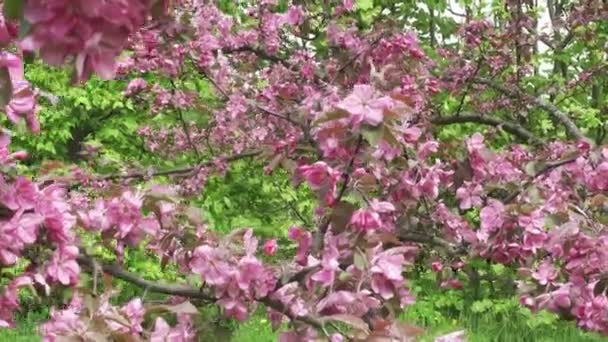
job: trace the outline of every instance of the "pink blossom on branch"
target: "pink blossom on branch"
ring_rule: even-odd
[[[382,97],[378,96],[375,89],[370,85],[361,84],[354,86],[353,92],[337,105],[339,108],[351,114],[351,121],[355,124],[364,123],[373,126],[377,126],[384,120],[384,110],[389,108],[393,105],[393,101],[388,97],[384,96]]]

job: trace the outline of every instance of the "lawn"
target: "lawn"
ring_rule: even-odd
[[[421,298],[415,305],[402,316],[403,321],[415,322],[422,326],[434,324],[426,328],[428,334],[420,340],[423,342],[432,341],[435,336],[461,329],[467,329],[468,342],[591,342],[608,341],[608,338],[604,338],[594,334],[585,333],[578,329],[570,322],[561,321],[548,314],[542,314],[538,316],[527,316],[524,311],[517,308],[506,314],[495,314],[491,312],[467,316],[462,314],[458,319],[450,319],[427,311],[430,301]],[[261,315],[256,315],[248,322],[241,325],[233,325],[237,329],[219,328],[207,335],[206,340],[241,342],[272,342],[277,340],[277,333],[273,333],[266,318]],[[40,337],[36,334],[38,322],[44,319],[44,315],[37,313],[31,313],[19,318],[18,328],[14,330],[0,330],[0,342],[19,342],[40,341]],[[420,312],[428,312],[428,317],[421,317]]]

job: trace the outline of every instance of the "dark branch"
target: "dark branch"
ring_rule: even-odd
[[[346,169],[342,175],[343,183],[335,200],[335,204],[336,203],[340,202],[345,193],[347,188],[350,181],[351,173],[354,165],[355,159],[361,148],[363,144],[363,136],[359,135],[357,139],[357,143],[351,159]],[[323,249],[324,237],[331,222],[328,216],[323,222],[319,228],[316,232],[314,239],[313,249],[312,250],[314,255]]]
[[[113,174],[99,177],[93,180],[104,181],[120,179],[145,179],[151,177],[177,175],[186,176],[203,167],[207,167],[213,165],[215,161],[207,161],[196,165],[178,168],[148,172],[136,172],[125,174]],[[260,155],[262,151],[251,151],[222,158],[223,161],[228,162],[236,161],[242,159],[253,157]]]
[[[398,233],[398,239],[403,242],[413,242],[423,244],[440,247],[446,250],[447,253],[451,255],[455,255],[460,251],[447,241],[442,239],[438,237],[425,235],[417,233],[408,232]]]
[[[119,266],[114,264],[103,264],[87,256],[79,256],[76,261],[84,268],[90,272],[97,268],[101,269],[105,273],[111,275],[116,278],[127,282],[152,292],[176,296],[202,300],[207,301],[213,301],[217,300],[213,296],[198,289],[187,286],[163,284],[150,281],[141,278],[137,275],[123,269]]]
[[[150,292],[152,292],[193,299],[197,299],[210,302],[215,302],[215,297],[199,289],[188,286],[164,284],[154,282],[146,280],[133,273],[127,271],[118,265],[101,263],[88,256],[80,256],[76,259],[78,263],[89,272],[95,272],[96,269],[100,269],[105,273],[111,275],[116,278],[127,282],[142,288]],[[301,316],[297,317],[289,312],[289,308],[279,301],[265,297],[257,300],[257,301],[264,304],[268,307],[287,316],[293,321],[299,321],[319,329],[323,329],[323,323],[319,320],[310,316]]]
[[[436,125],[445,125],[465,123],[474,123],[498,127],[511,134],[525,141],[537,144],[541,144],[544,142],[539,138],[534,135],[534,134],[523,127],[517,124],[509,122],[493,117],[474,114],[464,114],[464,115],[445,117],[436,117],[431,119],[431,122]]]
[[[591,139],[587,138],[579,129],[569,117],[569,116],[554,105],[538,97],[529,96],[518,91],[509,88],[494,81],[483,78],[475,78],[475,83],[486,85],[512,98],[528,100],[536,106],[548,112],[556,119],[564,125],[569,134],[578,140],[585,141],[593,145],[594,143]]]
[[[188,143],[198,159],[200,160],[201,156],[199,151],[196,145],[193,141],[191,137],[190,131],[188,125],[185,120],[183,114],[182,110],[180,108],[176,108],[176,111],[178,115],[178,119],[180,122]],[[175,82],[172,80],[170,81],[171,85],[171,92],[174,97],[177,89]]]

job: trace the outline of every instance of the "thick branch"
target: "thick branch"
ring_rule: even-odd
[[[144,179],[150,177],[177,175],[187,175],[203,167],[207,167],[213,165],[215,161],[207,161],[196,165],[165,170],[160,170],[149,172],[136,172],[125,174],[113,174],[100,177],[94,180],[103,181],[122,179]],[[253,151],[232,155],[222,159],[226,162],[230,162],[257,156],[261,154],[261,151]]]
[[[434,246],[443,248],[449,255],[454,256],[458,254],[461,250],[461,248],[457,248],[451,244],[449,242],[438,237],[425,235],[417,233],[409,232],[398,233],[398,239],[403,242],[412,242]]]
[[[475,78],[475,83],[486,85],[512,98],[527,100],[531,101],[535,105],[551,114],[556,119],[564,125],[569,134],[579,140],[585,141],[593,145],[593,141],[585,136],[569,117],[569,116],[554,105],[538,97],[532,97],[515,90],[510,89],[507,87],[491,80],[483,78]]]
[[[436,117],[430,120],[434,125],[446,125],[464,123],[474,123],[498,127],[511,134],[523,140],[537,144],[543,144],[542,140],[520,125],[502,120],[498,119],[498,118],[474,114],[464,114],[464,115],[445,117]]]
[[[95,269],[100,269],[105,273],[111,275],[116,278],[127,282],[142,288],[150,292],[158,293],[213,302],[217,299],[213,296],[196,288],[180,285],[162,284],[146,280],[134,274],[123,269],[119,265],[111,264],[102,264],[90,257],[81,255],[77,258],[77,262],[84,268],[90,272],[94,272]],[[307,316],[301,316],[297,317],[289,312],[289,308],[279,301],[265,297],[257,300],[257,301],[278,312],[281,312],[292,320],[303,322],[318,329],[322,329],[323,325],[321,321],[313,317]]]
[[[187,286],[163,284],[150,281],[141,278],[137,275],[123,269],[119,266],[114,264],[102,264],[90,257],[86,256],[79,256],[76,261],[91,273],[97,267],[107,274],[111,275],[116,278],[127,282],[152,292],[195,299],[198,299],[206,301],[215,301],[214,297],[207,293],[203,292],[199,289],[194,288]]]

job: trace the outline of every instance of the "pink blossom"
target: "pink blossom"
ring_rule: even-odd
[[[447,288],[455,290],[461,290],[463,287],[462,283],[457,279],[452,278],[445,281],[440,284],[441,289],[442,288]]]
[[[103,78],[112,78],[114,74],[114,60],[120,53],[125,46],[128,34],[135,32],[145,22],[146,10],[145,2],[139,0],[127,2],[113,1],[109,2],[93,1],[80,1],[71,2],[38,0],[28,1],[25,7],[25,18],[31,25],[29,33],[21,43],[21,47],[25,50],[37,50],[46,62],[55,65],[61,65],[68,56],[74,57],[77,80],[85,80],[93,72]]]
[[[544,286],[554,281],[557,277],[557,271],[551,262],[545,261],[540,264],[537,270],[532,274],[532,278],[536,279],[540,285]]]
[[[313,190],[319,190],[330,185],[336,176],[337,172],[335,171],[324,162],[316,162],[315,164],[309,165],[300,166],[298,170],[302,177],[307,180]]]
[[[405,281],[402,275],[403,268],[407,262],[404,254],[412,252],[411,248],[405,247],[398,247],[381,252],[374,256],[372,260],[370,270],[372,277],[371,287],[373,291],[385,299],[389,299],[395,297],[396,294],[402,294],[397,290],[405,285]]]
[[[344,342],[344,338],[341,334],[337,333],[333,334],[332,334],[330,338],[330,342]]]
[[[217,301],[217,304],[221,306],[224,310],[226,316],[233,318],[240,321],[245,321],[248,317],[248,311],[244,304],[238,300],[225,298],[226,299],[221,299]]]
[[[276,252],[278,249],[277,241],[276,239],[272,239],[267,241],[266,241],[263,247],[263,249],[264,253],[268,256],[273,256]]]
[[[343,0],[343,1],[342,5],[345,10],[350,12],[354,10],[354,1],[352,0]]]
[[[422,134],[422,130],[418,127],[414,126],[406,128],[403,132],[405,141],[409,143],[413,143],[417,142],[420,138]]]
[[[296,255],[296,260],[300,265],[304,265],[307,263],[307,259],[312,243],[312,234],[309,232],[296,227],[291,227],[288,231],[288,238],[298,244],[298,247]]]
[[[337,248],[335,239],[329,237],[324,249],[321,262],[321,270],[312,275],[311,279],[319,283],[324,286],[330,286],[334,283],[335,277],[335,273],[339,267],[338,256],[339,258],[339,252]]]
[[[469,209],[474,207],[478,207],[482,206],[482,200],[480,196],[484,192],[480,184],[474,184],[470,182],[465,182],[464,185],[459,188],[456,193],[456,197],[460,202],[460,208],[464,210]]]
[[[438,142],[433,140],[429,140],[419,145],[417,153],[417,158],[421,160],[423,160],[429,157],[432,153],[436,153],[439,149],[439,144]]]
[[[204,281],[213,286],[221,286],[226,284],[229,280],[231,267],[223,259],[221,252],[214,248],[208,245],[203,245],[198,247],[194,250],[193,257],[190,263],[190,266],[193,272],[200,274]]]
[[[393,212],[396,210],[394,205],[392,203],[384,201],[379,201],[378,199],[374,198],[371,202],[370,207],[375,211],[379,213],[388,213]]]
[[[184,342],[193,341],[195,337],[195,333],[191,330],[193,329],[188,324],[184,324],[182,320],[174,327],[169,326],[165,320],[161,317],[157,317],[154,325],[154,329],[150,337],[150,342]]]
[[[0,51],[0,70],[5,69],[9,76],[9,80],[0,80],[0,82],[7,83],[2,85],[3,88],[8,88],[10,92],[8,102],[5,107],[5,111],[7,116],[12,123],[17,123],[24,119],[28,127],[31,131],[35,133],[39,131],[39,124],[36,117],[36,110],[35,95],[29,83],[23,79],[24,70],[22,62],[20,58],[10,53]]]
[[[486,240],[490,233],[501,227],[503,225],[505,217],[504,209],[504,205],[500,201],[494,200],[490,200],[488,204],[482,209],[480,213],[480,217],[481,229],[479,233],[480,239]]]
[[[432,271],[436,273],[441,272],[443,268],[443,264],[440,262],[433,262],[431,265],[431,267]]]
[[[350,113],[354,122],[358,123],[362,122],[372,126],[378,126],[383,120],[384,115],[383,110],[392,106],[392,100],[387,97],[377,97],[374,89],[371,85],[360,84],[354,86],[353,92],[337,105],[339,106],[337,107]]]
[[[59,249],[55,252],[51,261],[46,268],[46,275],[53,281],[61,283],[63,285],[72,285],[76,284],[79,278],[80,268],[75,258],[80,254],[78,248],[74,246],[67,246]]]
[[[368,209],[359,209],[353,213],[350,221],[350,225],[357,231],[364,232],[372,232],[382,227],[382,222],[379,214],[375,211]]]
[[[132,80],[131,80],[127,86],[125,93],[124,91],[125,96],[132,96],[146,89],[147,85],[146,81],[144,79],[140,78],[136,78]]]
[[[81,336],[86,332],[87,328],[85,324],[79,316],[78,312],[72,309],[69,309],[60,311],[52,310],[51,313],[51,317],[50,321],[42,325],[40,330],[44,342],[52,342],[59,341],[61,337],[70,336]]]
[[[297,26],[301,25],[304,21],[304,13],[301,7],[299,6],[291,6],[288,10],[285,15],[285,22],[293,26]]]

